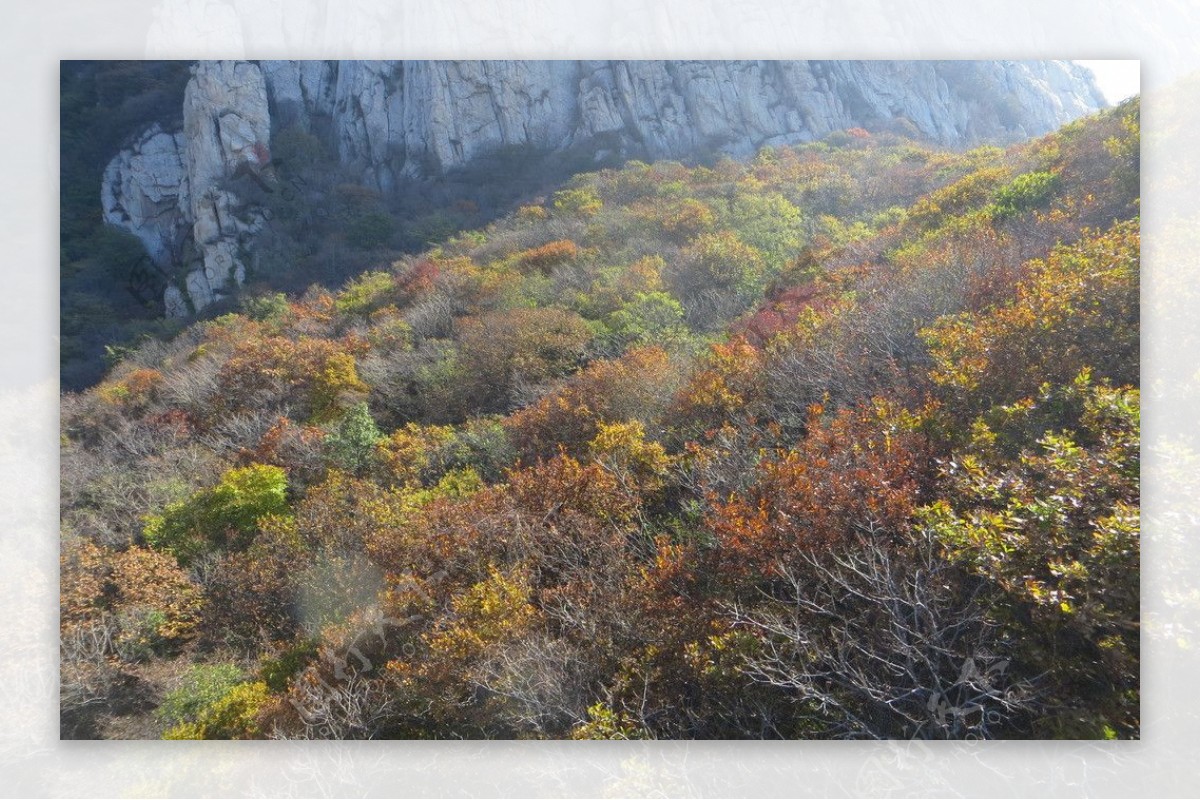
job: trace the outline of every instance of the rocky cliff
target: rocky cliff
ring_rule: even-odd
[[[956,148],[982,142],[1005,142],[1044,133],[1104,105],[1090,73],[1070,62],[708,61],[229,61],[197,63],[185,94],[183,132],[148,130],[114,158],[105,172],[101,194],[106,221],[136,234],[161,268],[186,277],[166,290],[167,314],[183,315],[206,306],[245,277],[244,259],[264,218],[224,186],[238,173],[256,173],[269,163],[271,134],[293,125],[326,136],[344,166],[362,183],[388,193],[407,179],[434,177],[502,148],[516,146],[548,151],[577,148],[624,157],[684,159],[722,153],[746,157],[762,146],[810,141],[840,129],[894,130]]]

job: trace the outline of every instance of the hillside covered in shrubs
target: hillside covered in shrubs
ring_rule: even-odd
[[[363,273],[336,291],[246,292],[239,309],[128,353],[94,389],[62,396],[62,724],[64,737],[268,738],[1136,738],[1139,734],[1139,361],[1138,106],[1136,100],[1017,147],[944,152],[860,130],[707,166],[637,162],[585,174],[494,223]]]

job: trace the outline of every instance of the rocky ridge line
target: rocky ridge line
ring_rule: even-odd
[[[184,96],[184,131],[175,134],[152,127],[114,157],[105,172],[101,192],[105,221],[137,235],[160,268],[185,275],[181,285],[168,287],[164,298],[168,315],[185,316],[208,305],[241,282],[263,215],[222,186],[246,170],[255,174],[269,163],[271,134],[294,124],[328,137],[342,163],[362,183],[389,194],[406,179],[434,177],[510,145],[552,151],[575,147],[590,148],[599,156],[684,159],[722,153],[744,158],[764,146],[815,140],[839,129],[894,130],[951,147],[1008,142],[1048,132],[1105,104],[1089,72],[1069,62],[707,61],[223,61],[197,63]]]

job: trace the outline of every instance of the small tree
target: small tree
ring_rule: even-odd
[[[613,342],[622,350],[631,345],[662,344],[686,341],[688,334],[684,321],[684,310],[677,300],[664,292],[638,292],[632,301],[609,315],[607,322]]]
[[[142,534],[152,547],[172,553],[185,567],[203,553],[223,547],[240,550],[247,546],[257,529],[259,520],[270,515],[287,515],[287,475],[281,467],[254,464],[225,472],[217,486],[196,493],[186,500],[168,505],[162,514],[148,516]]]
[[[165,698],[157,713],[160,719],[175,724],[162,734],[164,739],[231,739],[252,738],[261,732],[256,718],[260,711],[270,700],[269,688],[263,682],[245,682],[241,671],[232,664],[194,665],[185,676],[183,684]]]
[[[349,472],[356,473],[361,472],[370,462],[376,445],[383,437],[370,413],[367,402],[360,402],[352,407],[344,414],[334,431],[327,436],[324,443],[329,460],[336,466]]]

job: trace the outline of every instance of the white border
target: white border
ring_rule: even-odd
[[[1104,0],[979,0],[818,2],[814,0],[314,0],[116,0],[104,3],[37,0],[7,6],[0,21],[4,123],[0,128],[4,168],[0,204],[2,366],[0,370],[0,506],[4,514],[0,534],[0,794],[16,796],[275,796],[498,795],[555,796],[1034,795],[1167,796],[1200,792],[1193,754],[1200,725],[1195,697],[1200,671],[1196,549],[1188,542],[1200,513],[1193,395],[1174,387],[1200,367],[1200,338],[1190,300],[1199,285],[1196,184],[1179,177],[1198,177],[1195,125],[1166,126],[1167,107],[1186,98],[1177,78],[1197,68],[1200,14],[1185,0],[1135,4]],[[323,57],[1084,58],[1142,58],[1144,99],[1145,516],[1143,742],[1104,744],[1018,742],[952,745],[801,743],[252,743],[66,742],[57,740],[57,82],[59,58]]]

